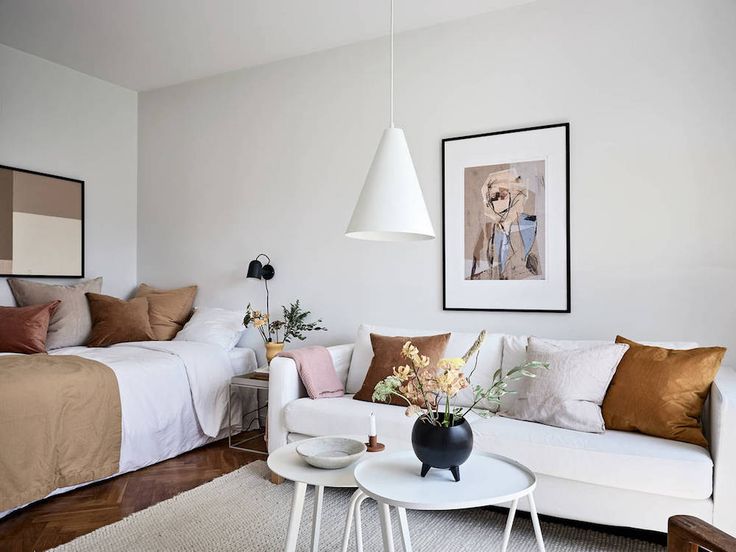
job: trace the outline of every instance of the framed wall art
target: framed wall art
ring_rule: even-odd
[[[84,277],[84,181],[0,165],[0,276],[49,277]]]
[[[442,140],[444,304],[444,310],[526,311],[533,312],[570,312],[569,189],[569,123],[559,124],[449,138]]]

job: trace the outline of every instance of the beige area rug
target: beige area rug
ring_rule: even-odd
[[[291,502],[292,484],[273,485],[267,480],[268,472],[265,462],[259,461],[132,515],[119,522],[102,528],[55,549],[61,552],[204,551],[275,552],[283,549]],[[413,547],[416,552],[474,552],[500,549],[506,515],[485,509],[447,512],[430,512],[408,511],[408,517]],[[580,551],[590,552],[617,551],[638,552],[663,551],[663,547],[647,542],[552,522],[541,522],[547,552]],[[320,550],[331,551],[340,549],[347,507],[352,489],[326,489],[324,500]],[[365,551],[381,551],[382,545],[377,509],[373,501],[367,499],[362,508]],[[517,517],[511,537],[510,551],[537,551],[530,519]],[[298,550],[308,550],[310,545],[312,498],[310,487],[302,521]],[[401,550],[401,539],[395,534],[397,550]],[[394,511],[394,531],[399,528]],[[355,550],[353,530],[350,550]]]

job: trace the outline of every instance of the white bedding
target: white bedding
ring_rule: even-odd
[[[121,397],[122,425],[121,453],[119,474],[135,470],[175,456],[204,444],[225,433],[228,426],[227,415],[228,384],[231,377],[254,370],[257,366],[255,354],[251,349],[237,348],[228,354],[214,345],[192,342],[140,342],[116,345],[108,348],[71,347],[52,351],[52,355],[76,355],[101,362],[113,370],[117,378]],[[241,409],[233,409],[233,424],[240,425]],[[67,491],[74,487],[55,490],[50,496]],[[9,511],[0,513],[2,518]]]

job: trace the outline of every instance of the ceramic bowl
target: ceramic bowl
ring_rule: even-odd
[[[360,458],[366,451],[366,447],[364,443],[353,439],[337,437],[321,437],[307,440],[297,446],[296,451],[311,466],[323,469],[341,469],[351,464]]]

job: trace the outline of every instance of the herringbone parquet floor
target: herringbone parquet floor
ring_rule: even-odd
[[[133,513],[207,482],[264,456],[229,449],[225,439],[152,466],[33,504],[0,520],[0,552],[42,551],[62,544],[105,525],[115,522]],[[264,442],[254,442],[254,448],[264,448]]]

